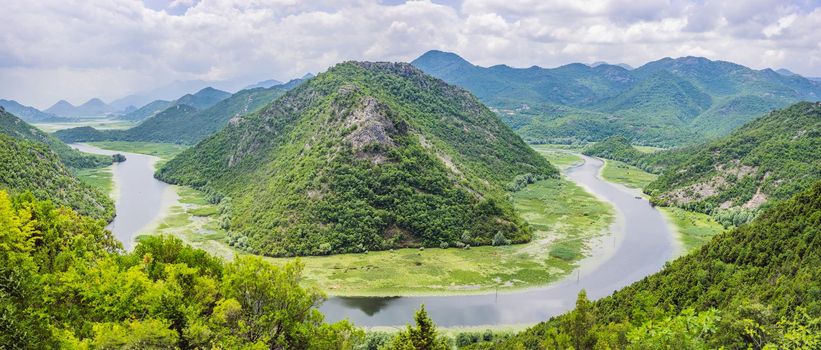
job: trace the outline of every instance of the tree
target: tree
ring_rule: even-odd
[[[449,350],[450,346],[446,338],[438,336],[435,325],[428,315],[423,304],[415,315],[415,327],[408,325],[406,330],[397,334],[392,343],[386,348],[390,350]]]
[[[571,313],[570,320],[570,325],[574,346],[574,348],[580,350],[592,348],[593,342],[590,332],[595,322],[592,312],[591,304],[586,295],[586,292],[583,288],[578,295],[576,305],[576,309]]]

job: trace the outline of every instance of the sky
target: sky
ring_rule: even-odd
[[[95,96],[108,101],[131,94],[154,89],[172,82],[192,80],[228,81],[235,85],[273,79],[284,81],[311,72],[321,72],[336,63],[349,60],[410,61],[432,48],[456,53],[477,65],[505,64],[516,67],[554,67],[574,62],[590,63],[600,61],[638,65],[665,57],[698,56],[738,63],[754,68],[785,68],[806,76],[821,76],[821,0],[666,1],[658,0],[381,0],[335,0],[331,1],[261,0],[4,0],[0,17],[0,96],[43,109],[63,98],[77,105]]]

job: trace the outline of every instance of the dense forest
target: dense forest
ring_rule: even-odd
[[[821,345],[821,268],[821,182],[817,182],[808,189],[766,210],[751,223],[719,235],[697,251],[673,262],[663,270],[596,302],[588,302],[582,290],[574,311],[547,321],[513,337],[495,342],[480,342],[469,347],[475,349],[795,349],[818,349]]]
[[[71,148],[56,138],[41,131],[0,107],[0,133],[8,135],[14,138],[27,140],[44,144],[52,151],[68,166],[76,168],[94,168],[112,164],[110,157],[83,153]]]
[[[362,332],[346,322],[327,325],[315,307],[324,297],[318,290],[299,287],[301,267],[298,261],[278,268],[255,257],[240,257],[229,263],[187,246],[177,239],[154,237],[144,239],[129,253],[123,253],[120,245],[104,227],[104,222],[79,215],[66,208],[59,208],[26,195],[11,197],[0,190],[0,343],[0,347],[18,349],[192,349],[196,348],[251,349],[349,349],[362,338]]]
[[[575,63],[553,68],[514,68],[503,64],[485,68],[474,65],[455,54],[433,50],[424,54],[411,63],[427,73],[469,90],[498,112],[499,116],[528,142],[542,143],[589,142],[616,135],[622,135],[642,144],[668,147],[694,144],[725,135],[761,114],[803,100],[816,100],[821,94],[821,83],[795,75],[782,75],[770,69],[754,70],[737,64],[698,57],[664,58],[633,69],[608,64],[590,65]]]
[[[397,247],[471,244],[488,245],[498,235],[500,242],[524,242],[530,239],[530,229],[514,212],[506,192],[520,183],[558,175],[556,169],[529,147],[469,93],[428,76],[409,64],[351,62],[340,64],[302,84],[257,113],[231,121],[225,129],[176,157],[156,172],[158,179],[203,188],[223,198],[221,206],[235,246],[256,253],[270,255],[321,254],[387,249]]]

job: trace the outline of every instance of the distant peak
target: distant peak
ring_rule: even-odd
[[[472,65],[472,64],[457,54],[456,53],[448,52],[437,50],[430,50],[420,56],[411,63],[414,65],[421,64],[423,65],[431,63],[441,64],[445,63],[450,64],[455,64]]]
[[[307,73],[300,78],[301,79],[305,80],[313,78],[315,75],[309,72]]]

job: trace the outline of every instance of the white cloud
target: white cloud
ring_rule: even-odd
[[[814,2],[766,0],[734,1],[703,0],[698,2],[641,0],[465,0],[456,8],[429,1],[412,1],[399,5],[387,5],[378,0],[305,1],[293,0],[143,0],[4,0],[4,11],[0,12],[0,96],[44,107],[63,97],[77,103],[96,96],[109,100],[177,80],[245,80],[286,79],[322,70],[338,62],[352,59],[409,61],[430,48],[453,51],[478,64],[489,65],[504,63],[515,66],[556,66],[573,62],[610,61],[637,65],[666,56],[698,55],[741,63],[755,68],[784,67],[803,74],[821,76],[821,11]]]

